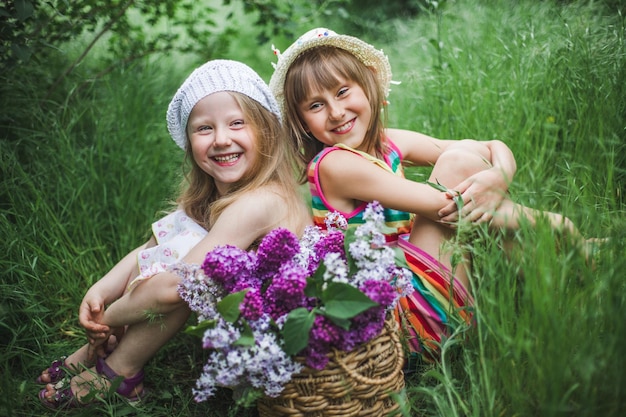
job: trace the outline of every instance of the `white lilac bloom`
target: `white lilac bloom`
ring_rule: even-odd
[[[284,353],[275,335],[271,333],[255,333],[256,344],[254,355],[251,356],[247,364],[248,381],[255,387],[263,389],[267,396],[274,397],[280,394],[284,388],[284,385],[291,380],[293,374],[298,372],[302,369],[302,365],[296,362],[290,357]]]
[[[220,349],[232,346],[241,336],[240,330],[232,324],[227,322],[220,317],[216,321],[215,327],[205,330],[203,338],[203,347],[206,349]]]
[[[317,260],[314,248],[316,243],[322,238],[323,234],[322,229],[317,226],[310,225],[305,228],[304,233],[300,241],[300,251],[294,258],[296,263],[306,269],[307,269],[310,261],[313,260],[317,262]]]
[[[225,293],[224,289],[210,279],[206,277],[200,265],[194,264],[187,264],[183,262],[179,262],[169,266],[167,270],[179,276],[181,280],[178,286],[178,292],[182,300],[186,301],[193,312],[197,313],[199,321],[213,319],[217,314],[215,308],[217,303]]]
[[[326,216],[324,220],[327,230],[346,230],[348,226],[347,220],[337,211],[333,211],[326,214]]]
[[[345,261],[340,254],[336,253],[327,253],[323,260],[326,270],[323,277],[325,283],[334,282],[348,283],[348,268]]]

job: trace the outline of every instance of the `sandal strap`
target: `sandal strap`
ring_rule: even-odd
[[[62,356],[62,357],[58,359],[53,361],[48,369],[48,373],[50,377],[51,382],[55,382],[63,378],[65,374],[65,370],[66,364],[65,365],[66,356]]]
[[[129,378],[124,378],[116,390],[117,393],[125,397],[130,397],[137,385],[143,381],[144,377],[144,371],[140,370],[137,374]],[[105,361],[103,358],[99,357],[96,363],[96,369],[97,373],[102,375],[111,381],[121,378]]]

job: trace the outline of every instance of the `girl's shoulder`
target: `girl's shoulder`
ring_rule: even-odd
[[[290,190],[277,184],[268,184],[245,193],[235,202],[229,206],[229,218],[238,222],[245,216],[245,222],[250,226],[266,232],[275,227],[284,227],[295,233],[301,233],[306,226],[312,223],[311,215],[302,192],[298,185],[294,184],[294,188]]]
[[[284,190],[276,184],[266,184],[254,189],[246,191],[247,192],[241,194],[232,204],[247,205],[253,203],[263,207],[271,207],[279,204],[285,201],[285,190]]]

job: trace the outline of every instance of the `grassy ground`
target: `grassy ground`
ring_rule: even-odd
[[[406,381],[411,416],[620,416],[626,409],[626,363],[622,353],[626,340],[626,283],[626,226],[624,194],[626,175],[626,56],[624,18],[596,3],[450,1],[412,20],[385,22],[383,39],[364,38],[384,49],[391,59],[395,79],[402,82],[391,93],[390,125],[420,131],[442,138],[503,139],[515,153],[519,169],[510,190],[515,199],[532,207],[564,213],[588,236],[611,237],[591,268],[571,245],[542,225],[514,236],[520,247],[510,259],[500,250],[501,237],[481,234],[470,248],[475,258],[476,324],[444,342],[442,363],[424,365]],[[30,121],[0,140],[1,174],[0,185],[0,349],[0,416],[53,415],[38,404],[34,378],[53,359],[78,347],[84,340],[75,312],[86,289],[119,259],[148,237],[149,225],[167,205],[179,180],[181,153],[167,135],[164,117],[166,106],[185,74],[165,58],[138,64],[88,86],[65,100],[34,103],[35,85],[15,85],[10,111],[28,115]],[[171,341],[147,366],[147,384],[153,392],[148,402],[136,408],[122,402],[102,403],[73,415],[206,416],[255,416],[255,410],[236,410],[226,390],[209,403],[195,404],[190,393],[204,355],[195,339],[181,334]],[[258,48],[268,54],[246,54],[245,60],[269,80],[271,52],[268,44]],[[415,169],[411,174],[419,181],[426,173]],[[239,59],[236,42],[230,58]]]

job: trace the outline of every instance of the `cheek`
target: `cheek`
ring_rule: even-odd
[[[206,146],[204,142],[193,138],[190,142],[191,152],[191,156],[196,163],[198,164],[206,158]]]

